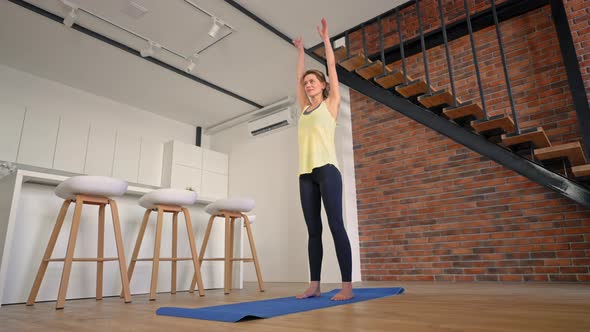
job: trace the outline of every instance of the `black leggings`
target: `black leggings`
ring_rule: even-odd
[[[352,271],[351,246],[344,226],[342,214],[342,179],[339,171],[333,164],[328,164],[321,167],[314,168],[311,173],[301,174],[299,178],[301,203],[309,234],[308,247],[311,281],[320,281],[322,259],[323,255],[322,236],[321,201],[323,200],[325,210],[328,218],[328,222],[335,244],[336,253],[340,268],[343,282],[350,282]]]

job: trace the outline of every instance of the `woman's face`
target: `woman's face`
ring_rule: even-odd
[[[321,95],[323,90],[326,86],[326,82],[321,82],[315,74],[309,74],[304,77],[303,82],[303,86],[308,97],[314,97],[318,95],[319,94]]]

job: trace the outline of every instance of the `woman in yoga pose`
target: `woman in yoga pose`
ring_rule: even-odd
[[[353,298],[351,279],[352,270],[351,247],[343,222],[342,211],[342,179],[338,167],[334,139],[337,118],[341,99],[334,55],[330,42],[326,20],[322,19],[318,32],[325,45],[329,84],[322,72],[315,70],[305,70],[303,40],[299,38],[293,41],[299,52],[297,67],[297,97],[302,111],[299,120],[298,136],[299,142],[299,178],[301,203],[308,232],[308,250],[311,279],[309,287],[296,297],[302,299],[320,295],[320,278],[323,253],[322,238],[321,203],[323,201],[334,243],[342,277],[342,289],[331,299],[341,301]]]

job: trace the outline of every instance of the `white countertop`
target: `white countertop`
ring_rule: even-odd
[[[23,183],[33,183],[56,186],[63,181],[71,177],[76,176],[85,175],[83,174],[73,173],[65,171],[50,169],[15,163],[16,164],[11,164],[17,168],[16,172],[23,177]],[[142,196],[142,195],[157,189],[161,189],[163,187],[134,183],[129,183],[126,195]],[[198,196],[196,204],[207,204],[215,201],[215,198],[205,197]]]

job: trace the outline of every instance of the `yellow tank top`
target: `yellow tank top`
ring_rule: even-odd
[[[299,174],[311,173],[313,168],[320,167],[328,164],[332,164],[338,168],[334,139],[336,125],[336,121],[330,113],[324,100],[317,108],[309,113],[305,114],[309,106],[301,113],[298,125],[299,155]]]

